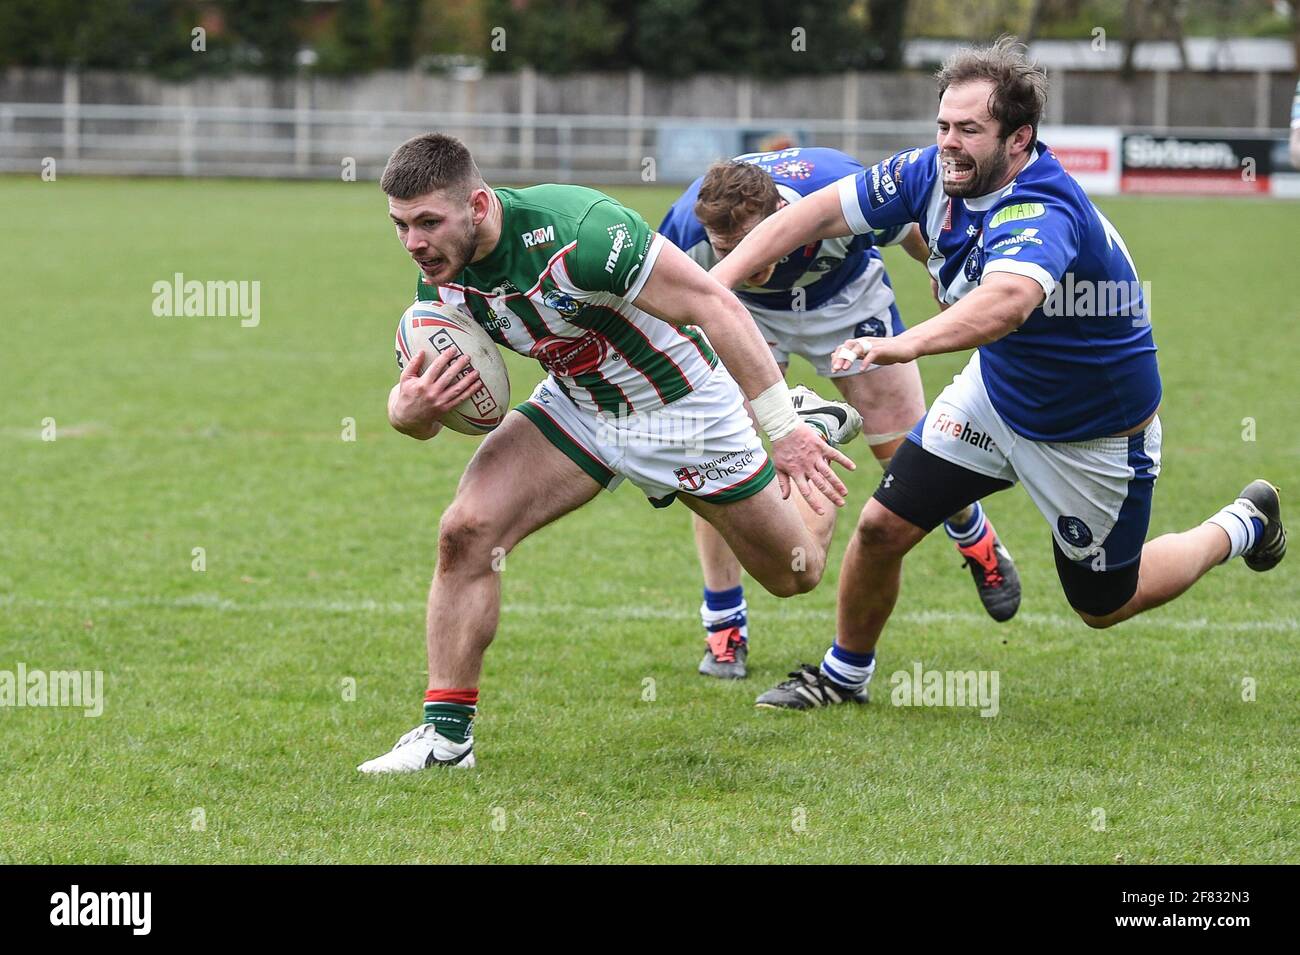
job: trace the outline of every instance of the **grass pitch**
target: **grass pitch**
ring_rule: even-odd
[[[353,770],[417,722],[423,687],[423,601],[434,560],[437,522],[477,441],[449,433],[423,445],[389,430],[383,401],[395,375],[391,332],[415,285],[374,184],[64,180],[46,184],[33,177],[0,179],[3,316],[0,331],[0,670],[103,670],[104,715],[59,708],[0,708],[0,859],[15,862],[1241,862],[1300,862],[1296,730],[1300,722],[1296,559],[1261,577],[1237,563],[1215,571],[1184,599],[1111,631],[1091,632],[1072,616],[1054,578],[1048,529],[1020,488],[992,497],[987,509],[1019,562],[1026,590],[1020,616],[1002,627],[986,618],[949,542],[932,536],[909,559],[898,613],[882,641],[873,705],[804,715],[754,711],[751,700],[799,660],[815,661],[831,638],[838,568],[850,527],[879,475],[862,443],[826,579],[814,593],[782,603],[751,584],[752,679],[729,685],[697,677],[699,577],[685,508],[654,511],[630,485],[536,535],[507,559],[503,620],[482,681],[477,771],[370,780]],[[1294,260],[1296,204],[1229,200],[1114,198],[1102,202],[1153,288],[1153,317],[1165,386],[1165,446],[1151,533],[1182,529],[1205,518],[1256,475],[1278,482],[1296,520],[1300,343]],[[927,669],[998,671],[1001,712],[890,706],[889,675],[918,661]],[[152,284],[186,279],[260,281],[260,319],[155,317]],[[908,323],[931,315],[924,272],[893,249],[887,257]],[[655,224],[676,192],[650,188],[615,191]],[[927,396],[932,399],[965,357],[923,359]],[[535,363],[509,358],[517,398],[541,376]],[[790,378],[817,384],[798,360]]]

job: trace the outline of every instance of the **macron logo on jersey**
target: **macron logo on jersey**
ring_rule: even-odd
[[[526,249],[542,245],[546,243],[555,241],[554,225],[550,225],[524,233],[520,236]]]

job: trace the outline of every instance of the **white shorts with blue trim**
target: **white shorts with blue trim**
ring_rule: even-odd
[[[962,467],[993,478],[1022,483],[1036,506],[1047,520],[1059,548],[1073,561],[1089,561],[1096,570],[1124,567],[1139,558],[1149,522],[1153,486],[1160,469],[1161,425],[1158,416],[1139,434],[1074,442],[1044,442],[1031,440],[1014,432],[994,409],[983,384],[978,350],[908,435],[925,450]]]

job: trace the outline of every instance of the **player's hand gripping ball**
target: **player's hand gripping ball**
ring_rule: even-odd
[[[397,327],[395,347],[399,369],[404,369],[417,352],[425,352],[425,369],[440,354],[448,350],[469,357],[469,365],[458,378],[468,374],[471,369],[478,372],[482,385],[441,418],[441,422],[446,427],[463,434],[482,435],[492,430],[500,424],[510,407],[510,388],[506,368],[494,342],[470,315],[458,307],[438,302],[416,302],[405,311]]]

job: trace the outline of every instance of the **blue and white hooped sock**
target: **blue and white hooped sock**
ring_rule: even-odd
[[[977,501],[972,506],[972,515],[966,522],[957,525],[949,521],[944,521],[944,529],[948,536],[960,547],[969,547],[982,538],[988,526],[981,504]]]
[[[704,629],[711,633],[735,627],[739,629],[743,640],[748,640],[747,615],[747,604],[744,598],[743,584],[727,590],[719,591],[703,590],[704,600],[700,608],[701,618]]]
[[[1264,521],[1257,510],[1251,502],[1239,498],[1209,518],[1203,523],[1214,524],[1226,532],[1230,541],[1230,552],[1224,562],[1239,556],[1254,545],[1260,538],[1264,530]]]
[[[852,690],[862,689],[870,679],[874,669],[874,651],[863,654],[853,653],[842,648],[837,644],[833,644],[826,653],[820,667],[823,674],[838,684]]]

